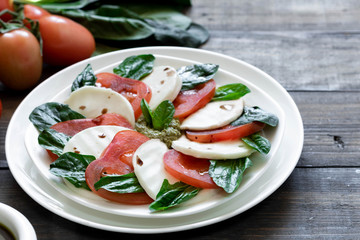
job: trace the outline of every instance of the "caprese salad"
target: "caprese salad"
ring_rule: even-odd
[[[254,153],[267,154],[270,150],[271,144],[262,133],[265,127],[277,127],[278,117],[256,106],[248,106],[242,97],[251,93],[250,89],[242,83],[233,83],[218,87],[214,79],[219,66],[214,64],[196,64],[175,69],[171,66],[154,66],[155,57],[150,54],[128,57],[110,72],[102,72],[95,74],[90,64],[73,81],[70,95],[63,103],[49,102],[36,107],[29,116],[30,120],[39,131],[38,143],[46,149],[51,159],[50,173],[65,179],[76,187],[90,190],[104,199],[123,204],[148,204],[151,212],[161,211],[180,204],[194,197],[203,189],[218,189],[231,194],[239,188],[244,172],[253,165],[249,157]]]

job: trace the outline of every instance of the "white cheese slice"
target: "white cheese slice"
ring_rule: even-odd
[[[133,156],[133,160],[134,172],[138,179],[140,184],[148,195],[155,200],[158,193],[163,183],[164,179],[168,179],[170,183],[176,182],[177,180],[169,174],[166,171],[164,167],[163,158],[164,155],[168,150],[167,146],[164,143],[157,139],[153,139],[146,142],[139,147],[135,152]]]
[[[80,113],[88,118],[94,118],[105,113],[116,113],[121,115],[127,119],[133,127],[135,125],[135,121],[134,112],[132,107],[130,103],[125,97],[118,93],[108,88],[104,88],[89,86],[84,86],[73,92],[71,94],[67,100],[64,103],[69,105],[70,108]]]
[[[85,155],[91,155],[99,158],[104,149],[108,146],[113,139],[116,134],[120,131],[129,130],[128,128],[118,126],[106,125],[99,126],[88,128],[74,135],[65,145],[63,152],[73,152]]]
[[[175,68],[168,66],[158,66],[153,69],[152,73],[145,77],[142,81],[150,87],[152,91],[152,96],[149,105],[151,109],[155,109],[162,101],[166,100],[173,101],[181,90],[182,82],[181,78],[179,77]]]
[[[241,99],[226,101],[221,101],[211,102],[185,119],[182,123],[180,127],[181,129],[198,130],[206,130],[215,129],[227,125],[238,118],[243,112],[244,102],[242,98]]]
[[[246,145],[243,141],[239,140],[229,141],[225,141],[213,143],[200,143],[187,139],[184,135],[177,140],[172,142],[172,147],[176,150],[184,154],[199,158],[214,159],[222,160],[229,159],[233,159],[245,157],[251,155],[254,151],[253,149]]]

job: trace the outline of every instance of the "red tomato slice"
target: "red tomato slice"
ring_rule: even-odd
[[[210,163],[208,159],[201,159],[186,155],[183,154],[175,150],[171,150],[164,154],[164,165],[167,172],[176,178],[185,183],[199,188],[219,188],[213,181],[208,173]]]
[[[145,136],[135,131],[128,130],[117,133],[111,143],[103,152],[100,158],[90,163],[86,170],[85,175],[86,181],[91,190],[95,193],[104,198],[115,202],[134,205],[147,204],[153,201],[146,193],[133,193],[121,194],[108,191],[104,189],[95,190],[94,185],[101,177],[112,174],[117,174],[121,175],[133,172],[132,161],[132,156],[138,147],[149,139]]]
[[[194,89],[183,91],[181,91],[173,102],[175,108],[175,112],[174,117],[182,119],[186,117],[195,112],[206,105],[213,97],[215,93],[216,85],[215,80],[211,80],[203,84],[198,85]]]
[[[113,125],[125,127],[131,129],[133,129],[132,125],[130,123],[126,118],[119,114],[113,113],[106,113],[108,114],[103,114],[91,120],[97,125]]]
[[[186,131],[186,136],[189,140],[198,142],[203,143],[207,143],[223,141],[240,139],[240,138],[248,136],[261,130],[265,127],[265,123],[257,122],[253,122],[238,126],[233,126],[229,125],[219,129],[210,130],[206,131]]]
[[[60,122],[51,126],[51,130],[52,129],[70,136],[73,136],[79,132],[87,128],[96,126],[105,125],[113,125],[120,126],[132,129],[132,127],[128,120],[122,116],[118,114],[112,113],[108,113],[99,116],[93,119],[77,119]]]
[[[63,133],[69,136],[73,136],[79,132],[88,128],[103,125],[113,125],[125,127],[131,129],[132,129],[132,127],[128,120],[122,116],[118,114],[112,113],[108,113],[99,116],[94,119],[75,119],[57,123],[50,127],[50,128],[62,133]],[[53,162],[54,161],[59,157],[57,155],[48,150],[47,151],[47,152]]]
[[[102,87],[110,88],[126,97],[131,104],[133,108],[136,120],[142,113],[140,106],[141,100],[144,98],[148,103],[150,100],[152,95],[150,87],[144,83],[140,81],[132,79],[122,77],[112,73],[103,72],[105,73],[100,73],[96,75],[97,77],[97,83],[101,84]]]

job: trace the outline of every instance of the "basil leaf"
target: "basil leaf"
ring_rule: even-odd
[[[166,100],[162,102],[158,105],[158,106],[153,113],[152,118],[152,124],[154,129],[158,130],[162,130],[168,127],[173,118],[175,112],[175,108],[171,101],[167,100]]]
[[[147,102],[143,99],[142,100],[140,106],[141,107],[144,118],[148,126],[156,130],[160,131],[168,127],[172,120],[175,112],[175,108],[173,104],[168,100],[166,100],[160,103],[154,111],[151,110],[150,107]]]
[[[146,55],[142,55],[132,56],[127,58],[117,67],[113,69],[114,73],[126,78],[129,78],[139,80],[144,77],[151,73],[153,69],[155,58],[152,54],[148,54]]]
[[[227,193],[233,193],[239,187],[242,180],[243,175],[246,169],[253,165],[249,158],[241,158],[239,159],[217,160],[210,160],[209,174],[213,180],[218,186],[223,188]]]
[[[181,68],[177,70],[178,73],[183,82],[181,91],[182,90],[187,90],[192,89],[196,86],[200,84],[204,83],[212,79],[216,73],[219,67],[218,65],[212,64],[208,63],[210,64],[199,64],[181,67]]]
[[[68,152],[61,155],[57,160],[50,164],[50,172],[56,176],[64,178],[74,185],[75,187],[90,190],[86,183],[85,176],[85,171],[87,167],[91,162],[95,160],[95,156],[77,154],[77,153]]]
[[[153,120],[153,115],[152,110],[151,110],[149,105],[148,104],[145,99],[142,99],[140,105],[144,118],[149,127],[153,127],[152,118]]]
[[[269,140],[257,133],[256,133],[242,139],[246,144],[257,151],[262,154],[268,154],[271,148],[271,144]]]
[[[164,210],[182,203],[196,196],[200,190],[200,189],[184,183],[180,182],[178,182],[172,185],[170,184],[169,183],[167,179],[165,179],[159,192],[156,197],[156,200],[152,203],[151,203],[149,207],[150,211],[159,211]]]
[[[40,132],[46,129],[59,122],[61,122],[74,119],[80,119],[85,118],[83,115],[77,112],[70,109],[68,105],[55,102],[50,102],[41,105],[35,108],[31,113],[29,117],[30,120],[34,125]]]
[[[90,64],[88,64],[82,72],[77,76],[72,85],[71,90],[72,92],[84,86],[95,86],[95,84],[97,79]]]
[[[234,120],[231,124],[233,126],[237,126],[246,124],[255,121],[262,122],[274,127],[277,126],[278,122],[279,121],[277,116],[271,113],[267,112],[256,106],[254,107],[249,107],[245,106],[244,109],[243,113],[238,119]]]
[[[71,137],[63,133],[57,132],[56,130],[52,129],[49,128],[44,130],[40,133],[38,137],[38,141],[39,145],[59,156],[63,153],[64,145],[68,142]]]
[[[120,175],[110,175],[103,177],[97,182],[94,185],[95,189],[98,190],[101,188],[112,192],[119,193],[135,193],[144,192],[144,191],[135,175],[135,173],[128,173],[130,174]]]
[[[212,101],[218,101],[231,100],[235,100],[240,98],[244,96],[249,93],[250,93],[250,89],[246,86],[244,84],[238,83],[232,83],[234,84],[230,84],[224,85],[216,89],[214,97],[213,96]]]

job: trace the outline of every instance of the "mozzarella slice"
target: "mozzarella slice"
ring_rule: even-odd
[[[133,156],[133,160],[134,172],[138,179],[140,184],[151,198],[155,200],[158,193],[163,183],[164,179],[168,179],[170,183],[176,182],[177,180],[169,174],[166,171],[164,167],[163,158],[164,155],[168,150],[167,146],[164,143],[157,139],[153,139],[146,142],[139,147],[135,152]]]
[[[151,74],[144,78],[142,81],[150,87],[152,91],[152,96],[149,105],[151,109],[155,109],[162,101],[166,100],[173,101],[181,90],[182,82],[181,78],[179,77],[175,68],[168,66],[160,66],[154,68]]]
[[[172,147],[176,150],[184,154],[200,158],[224,160],[227,159],[233,159],[245,157],[251,155],[255,150],[246,145],[243,141],[239,140],[231,141],[227,141],[212,143],[200,143],[188,140],[184,135],[177,140],[172,142]]]
[[[94,118],[105,113],[115,113],[120,114],[128,120],[133,127],[135,124],[135,120],[133,108],[129,102],[125,97],[118,93],[108,88],[104,88],[89,86],[85,86],[71,93],[69,97],[65,102],[65,104],[68,104],[70,108],[82,114],[88,118]]]
[[[107,125],[99,126],[88,128],[74,135],[65,145],[63,152],[73,152],[85,155],[91,155],[95,157],[95,158],[99,158],[104,149],[108,146],[113,139],[116,134],[120,131],[126,130],[130,130],[130,129],[118,126]]]
[[[229,101],[222,101],[210,102],[204,107],[199,110],[188,117],[183,121],[180,127],[181,129],[198,130],[206,130],[215,129],[227,125],[238,118],[243,112],[244,102],[242,98],[238,99]]]

